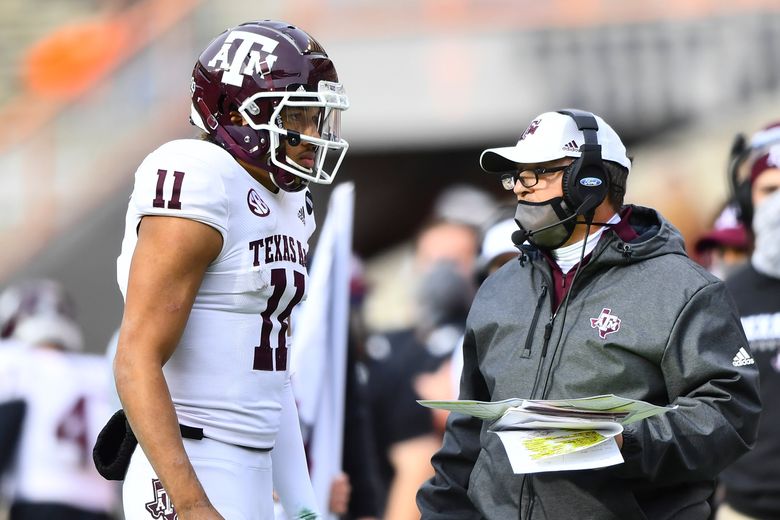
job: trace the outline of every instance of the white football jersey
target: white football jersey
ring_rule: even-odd
[[[180,342],[171,358],[163,368],[180,424],[203,428],[205,436],[228,443],[259,448],[272,447],[279,427],[280,396],[289,378],[288,369],[290,342],[289,318],[294,306],[304,298],[308,281],[307,266],[308,240],[315,228],[312,199],[309,191],[272,193],[260,184],[222,148],[205,140],[177,140],[164,145],[149,155],[136,171],[134,190],[129,203],[122,251],[117,263],[119,286],[125,298],[131,260],[137,241],[137,231],[141,218],[147,215],[163,215],[193,219],[215,228],[223,237],[223,249],[206,271]]]
[[[113,411],[109,403],[109,381],[105,358],[101,356],[59,351],[26,345],[22,348],[0,346],[0,402],[23,400],[26,406],[21,433],[10,475],[10,500],[64,504],[83,509],[108,512],[113,511],[118,497],[118,486],[113,482],[106,481],[96,472],[92,459],[92,450],[99,432]]]

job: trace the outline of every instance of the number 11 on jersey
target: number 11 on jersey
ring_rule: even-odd
[[[181,200],[180,202],[181,189],[185,173],[180,171],[174,171],[173,174],[174,179],[171,197],[167,204],[167,208],[179,210],[181,209]],[[165,186],[165,182],[168,170],[158,169],[157,174],[158,178],[156,188],[155,198],[153,200],[153,207],[158,208],[164,208],[166,204],[163,192]]]
[[[286,343],[289,317],[293,309],[302,299],[305,288],[305,277],[303,273],[297,271],[280,268],[271,270],[271,284],[273,291],[267,302],[266,308],[261,315],[262,321],[260,344],[255,347],[253,370],[282,371],[287,370],[288,358],[288,349]],[[293,274],[292,287],[288,288],[288,272]],[[289,298],[288,303],[280,308],[280,303],[283,298]],[[276,348],[271,344],[275,338]]]

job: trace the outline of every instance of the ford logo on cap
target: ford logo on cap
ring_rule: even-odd
[[[587,187],[594,187],[599,186],[602,184],[602,180],[594,177],[586,177],[579,180],[580,184]]]

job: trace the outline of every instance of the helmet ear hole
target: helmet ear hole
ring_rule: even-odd
[[[240,125],[234,125],[226,126],[225,130],[237,147],[240,147],[241,151],[253,159],[261,159],[268,151],[269,145],[267,135],[268,131],[258,131],[248,126]],[[230,149],[227,150],[232,153]]]

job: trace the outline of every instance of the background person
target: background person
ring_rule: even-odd
[[[0,296],[0,327],[3,331],[0,343],[0,472],[10,490],[10,520],[110,520],[118,500],[118,486],[101,478],[90,461],[92,449],[100,429],[111,413],[109,376],[103,356],[82,353],[83,345],[81,329],[76,319],[73,302],[62,286],[53,280],[39,279],[24,281],[8,287]],[[7,433],[12,429],[19,434],[12,440]]]
[[[722,283],[685,256],[682,238],[654,209],[622,205],[630,161],[618,134],[600,117],[580,111],[543,112],[532,121],[515,146],[485,150],[480,160],[484,170],[501,174],[503,184],[517,195],[516,219],[520,228],[515,243],[529,242],[521,261],[507,263],[482,284],[469,313],[464,342],[464,361],[460,398],[493,401],[509,398],[555,399],[614,394],[678,408],[628,426],[616,439],[625,463],[608,468],[520,475],[513,474],[504,449],[486,421],[451,413],[442,447],[432,459],[437,474],[418,491],[418,503],[423,519],[508,518],[558,519],[565,518],[709,518],[715,475],[753,445],[760,407],[757,372],[753,366],[733,363],[735,355],[750,356],[737,313]]]
[[[379,482],[379,496],[384,520],[406,520],[419,515],[413,498],[421,483],[432,475],[430,458],[441,444],[441,432],[436,429],[432,410],[417,405],[416,400],[421,398],[414,384],[422,374],[434,373],[450,356],[463,330],[466,314],[474,292],[472,274],[478,249],[478,231],[473,225],[446,219],[436,219],[422,226],[415,240],[414,268],[420,278],[415,291],[416,320],[410,327],[373,335],[367,342],[367,401],[371,416]]]
[[[755,449],[742,457],[722,473],[721,480],[725,492],[724,501],[717,513],[717,520],[759,519],[764,520],[780,518],[780,394],[780,126],[769,126],[753,136],[742,165],[749,188],[749,199],[743,201],[743,215],[753,215],[748,223],[755,237],[755,248],[749,262],[726,279],[726,284],[738,307],[753,357],[760,374],[760,387],[763,406]]]
[[[711,229],[699,237],[694,244],[694,251],[699,262],[712,274],[723,280],[749,260],[752,247],[752,239],[749,232],[743,223],[739,221],[736,206],[732,203],[728,203],[715,220]]]

